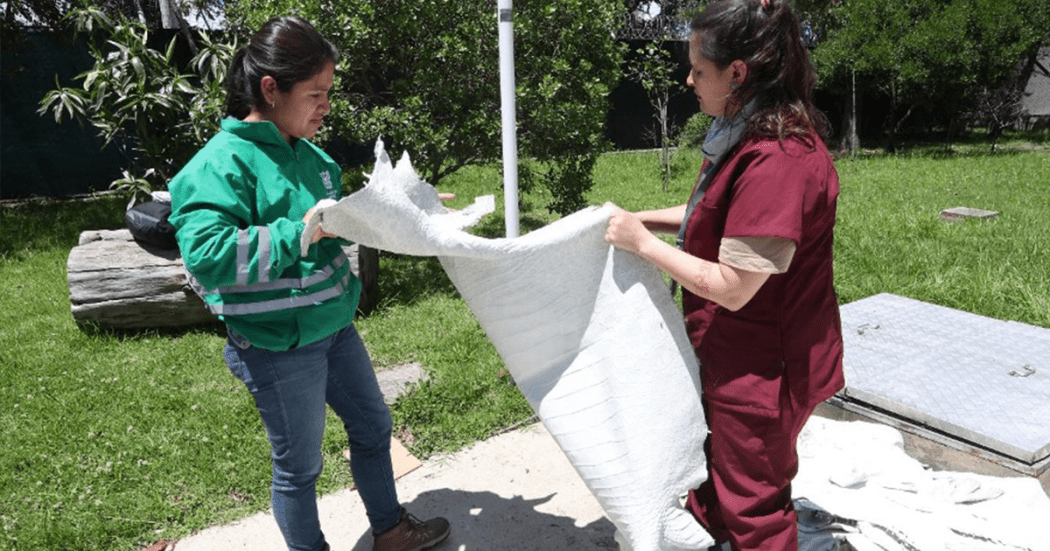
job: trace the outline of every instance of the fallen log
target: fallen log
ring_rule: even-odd
[[[82,232],[78,245],[72,249],[67,261],[67,275],[72,316],[78,324],[94,324],[109,328],[128,329],[184,327],[218,323],[188,283],[188,276],[178,250],[163,250],[135,241],[128,230],[98,230]],[[377,250],[355,246],[344,248],[351,260],[351,268],[362,280],[363,290],[359,311],[367,313],[374,307],[376,298],[378,259]]]

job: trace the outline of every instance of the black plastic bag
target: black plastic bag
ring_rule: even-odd
[[[177,249],[176,230],[168,221],[171,211],[171,203],[149,201],[138,205],[126,211],[126,225],[134,238],[141,243],[166,250]]]

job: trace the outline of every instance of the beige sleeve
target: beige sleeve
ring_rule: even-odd
[[[794,241],[785,238],[764,236],[726,238],[721,239],[719,254],[719,262],[735,268],[752,272],[776,274],[787,272],[796,249]]]

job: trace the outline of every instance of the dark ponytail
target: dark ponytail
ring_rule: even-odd
[[[737,59],[744,61],[748,69],[746,78],[730,100],[732,106],[738,110],[752,99],[758,98],[755,112],[748,120],[747,135],[781,140],[791,136],[806,137],[815,131],[821,139],[827,139],[828,125],[826,117],[812,104],[817,75],[802,41],[800,23],[786,0],[721,0],[710,2],[707,8],[691,22],[691,29],[698,39],[701,56],[710,60],[720,69],[724,69]]]
[[[231,62],[225,82],[226,93],[225,110],[227,115],[243,120],[254,108],[266,110],[261,89],[261,81],[264,76],[270,76],[274,78],[280,91],[288,93],[296,83],[310,79],[322,70],[330,62],[334,63],[338,58],[338,50],[328,41],[308,22],[298,17],[288,16],[268,20],[251,39],[247,45],[236,52]]]

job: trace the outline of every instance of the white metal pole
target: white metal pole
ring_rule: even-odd
[[[498,0],[498,28],[500,63],[501,112],[502,116],[502,145],[504,176],[504,189],[506,232],[508,238],[518,237],[519,233],[517,150],[516,127],[516,93],[514,59],[512,0]]]

